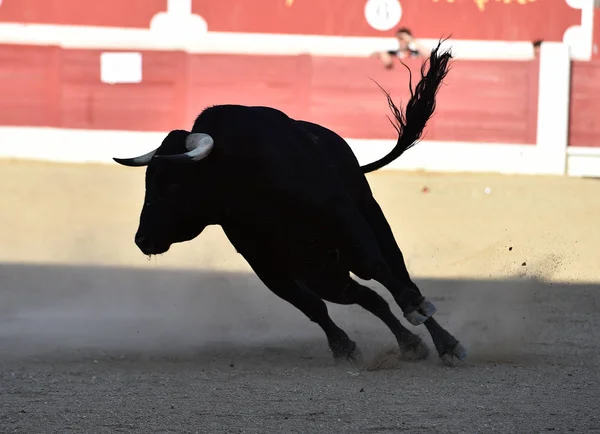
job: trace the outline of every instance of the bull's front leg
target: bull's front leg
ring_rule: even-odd
[[[249,232],[242,228],[229,225],[224,225],[223,230],[236,249],[247,261],[261,281],[275,294],[295,307],[303,313],[313,322],[319,325],[324,332],[336,363],[345,360],[355,365],[359,366],[363,364],[361,352],[354,341],[348,336],[346,332],[333,322],[328,312],[326,304],[321,297],[316,294],[301,280],[295,279],[284,269],[271,252],[262,248],[259,244],[261,240],[255,233]]]

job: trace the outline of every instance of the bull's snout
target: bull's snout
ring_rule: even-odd
[[[149,242],[148,238],[144,235],[137,233],[135,236],[135,243],[142,252],[147,255],[152,254],[151,249],[152,251],[152,243]]]
[[[162,254],[168,251],[170,247],[170,243],[162,243],[152,239],[151,238],[139,233],[135,234],[135,243],[144,255],[157,255]]]
[[[143,254],[148,255],[154,255],[163,253],[168,249],[158,245],[158,244],[154,242],[146,236],[138,233],[135,237],[135,243],[142,252]]]
[[[135,236],[135,244],[139,247],[141,248],[147,244],[147,237],[138,233]]]

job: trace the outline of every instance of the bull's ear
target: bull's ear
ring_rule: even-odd
[[[145,154],[137,157],[131,158],[123,158],[125,159],[117,158],[113,158],[114,161],[124,166],[133,167],[138,167],[147,166],[151,160],[154,156],[157,150],[155,149]]]

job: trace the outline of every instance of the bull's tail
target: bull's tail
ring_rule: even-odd
[[[413,91],[412,84],[412,73],[410,77],[409,88],[411,92],[411,97],[406,107],[405,114],[394,104],[388,92],[379,86],[386,95],[389,106],[395,117],[395,122],[390,121],[399,134],[396,146],[387,155],[376,161],[360,167],[365,174],[380,169],[395,160],[416,143],[420,138],[427,122],[433,114],[436,104],[436,95],[442,82],[449,70],[449,62],[452,57],[450,51],[439,53],[440,46],[443,42],[441,39],[437,46],[431,52],[428,71],[425,75],[426,60],[422,63],[421,72],[421,79]],[[410,71],[409,67],[402,63],[406,68]]]

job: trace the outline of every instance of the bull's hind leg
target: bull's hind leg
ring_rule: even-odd
[[[378,203],[372,198],[361,210],[370,224],[379,244],[382,253],[396,278],[416,291],[421,294],[415,283],[411,280],[402,254],[397,244],[392,231]],[[428,317],[424,324],[431,336],[437,351],[442,360],[446,364],[450,364],[454,356],[460,360],[464,360],[467,354],[466,349],[448,332],[438,323],[431,317],[436,310],[432,303],[424,299],[424,303],[421,304],[419,311]]]
[[[418,325],[428,319],[422,308],[425,300],[414,285],[409,285],[406,281],[398,280],[392,272],[381,251],[376,237],[371,227],[352,201],[345,197],[338,197],[334,200],[330,201],[328,210],[329,214],[324,216],[330,222],[332,233],[337,235],[343,254],[349,265],[349,270],[362,279],[367,280],[373,279],[380,283],[388,289],[402,310],[406,319],[414,325]]]
[[[392,312],[389,305],[386,300],[373,290],[361,285],[349,276],[339,285],[331,285],[327,282],[323,283],[315,283],[314,287],[325,300],[335,303],[344,305],[357,304],[377,317],[385,323],[394,335],[397,341],[401,353],[404,358],[412,360],[419,360],[427,358],[429,354],[429,350],[427,346],[419,336],[406,329]],[[311,281],[311,287],[313,287],[313,282]]]
[[[462,361],[467,357],[467,351],[459,341],[447,331],[431,316],[424,324],[431,336],[437,351],[444,364],[448,366],[452,366],[454,357]]]
[[[420,289],[412,280],[407,269],[403,255],[398,246],[392,231],[378,203],[374,199],[370,199],[367,204],[361,207],[361,211],[370,225],[375,235],[382,254],[389,266],[393,275],[404,285],[409,287],[424,299],[419,306],[419,312],[427,317],[431,317],[437,310],[434,304],[426,298],[422,296]]]
[[[415,288],[397,279],[391,271],[380,250],[377,239],[371,227],[357,208],[355,201],[348,196],[337,191],[337,187],[344,188],[336,183],[336,177],[328,178],[324,177],[334,185],[328,189],[326,184],[315,186],[321,194],[312,196],[313,189],[297,187],[277,195],[277,201],[287,206],[296,213],[298,217],[317,224],[323,228],[327,228],[327,237],[336,240],[344,256],[348,258],[349,270],[362,279],[367,280],[373,279],[385,286],[392,294],[409,322],[414,325],[422,324],[431,312],[426,301]]]

